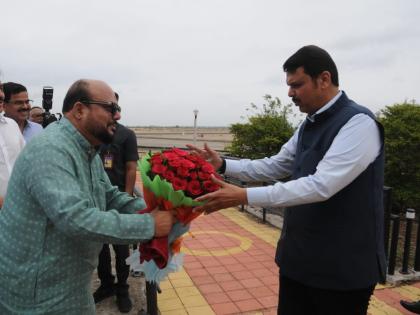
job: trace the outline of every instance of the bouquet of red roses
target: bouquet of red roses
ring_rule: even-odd
[[[156,270],[154,266],[162,270],[167,268],[171,259],[179,253],[182,240],[181,236],[189,229],[189,223],[201,214],[191,210],[202,203],[192,200],[202,195],[216,190],[220,187],[211,180],[211,175],[217,176],[212,165],[197,155],[177,148],[172,148],[161,152],[145,155],[138,164],[143,183],[144,198],[148,207],[139,213],[148,213],[157,207],[168,210],[175,211],[175,215],[178,221],[174,226],[169,236],[161,238],[155,238],[148,242],[140,244],[139,248],[141,264],[152,263],[153,267],[147,266],[143,268],[147,280],[156,281]],[[174,271],[173,267],[169,266],[168,272]],[[148,273],[153,275],[148,278]]]

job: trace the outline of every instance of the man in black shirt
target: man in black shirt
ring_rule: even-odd
[[[137,149],[137,139],[135,133],[121,124],[117,123],[114,139],[111,144],[100,146],[100,155],[104,165],[105,170],[112,184],[118,187],[120,191],[124,191],[133,196],[136,177],[136,167],[139,157]],[[115,277],[112,273],[110,248],[108,243],[104,245],[99,256],[98,271],[98,276],[101,282],[100,286],[94,293],[95,304],[110,296],[116,295],[116,301],[120,312],[126,313],[130,311],[132,307],[132,303],[129,296],[127,280],[129,273],[129,266],[124,262],[129,255],[129,245],[117,245],[113,244],[115,254],[117,283],[114,284]],[[118,101],[118,94],[116,94]]]

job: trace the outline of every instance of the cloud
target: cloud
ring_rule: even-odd
[[[402,3],[390,0],[383,0],[340,2],[329,0],[312,1],[300,0],[287,3],[275,0],[239,0],[223,1],[219,0],[133,1],[118,2],[107,0],[42,1],[34,2],[16,0],[2,5],[2,32],[0,55],[1,80],[22,82],[28,87],[32,98],[40,105],[43,84],[55,86],[54,110],[59,112],[66,90],[78,78],[95,78],[107,81],[120,95],[123,108],[122,122],[131,125],[192,125],[194,108],[200,109],[198,124],[204,125],[227,125],[238,122],[251,102],[260,103],[264,94],[279,96],[283,103],[289,103],[282,65],[285,60],[300,47],[307,44],[317,44],[329,51],[338,65],[343,89],[354,99],[374,109],[409,98],[419,99],[419,62],[416,53],[420,49],[418,14],[420,8],[418,0],[407,0]]]

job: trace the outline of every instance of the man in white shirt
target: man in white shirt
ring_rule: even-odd
[[[14,119],[18,125],[24,138],[27,144],[34,136],[39,134],[43,129],[41,125],[37,123],[28,120],[29,116],[29,111],[33,101],[29,99],[28,94],[26,87],[18,83],[11,82],[3,83],[3,91],[5,96],[4,100],[4,104],[5,116]]]
[[[3,109],[4,99],[4,94],[0,83],[0,208],[2,208],[4,197],[6,193],[8,183],[14,163],[18,155],[24,146],[25,142],[16,122],[10,118],[4,117]]]
[[[196,199],[207,202],[195,210],[208,213],[221,209],[242,204],[257,206],[277,206],[286,207],[283,227],[276,254],[276,262],[280,268],[280,285],[278,313],[284,315],[366,314],[370,297],[377,282],[384,280],[386,268],[383,235],[383,129],[369,110],[348,99],[345,93],[339,90],[338,73],[335,63],[326,51],[316,46],[304,46],[287,60],[283,66],[289,87],[289,96],[301,111],[308,114],[307,118],[277,155],[259,160],[225,160],[206,145],[203,150],[189,145],[196,153],[211,161],[216,170],[244,181],[274,180],[291,176],[291,181],[264,187],[242,188],[216,180],[221,186],[219,190]]]

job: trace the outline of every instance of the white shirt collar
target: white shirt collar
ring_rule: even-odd
[[[7,121],[4,116],[4,112],[0,112],[0,122],[3,123],[7,123]]]
[[[312,122],[316,121],[315,120],[315,116],[325,111],[329,108],[337,101],[340,96],[341,98],[341,96],[343,92],[340,90],[334,97],[317,111],[312,115],[308,115],[307,118],[309,120]]]

